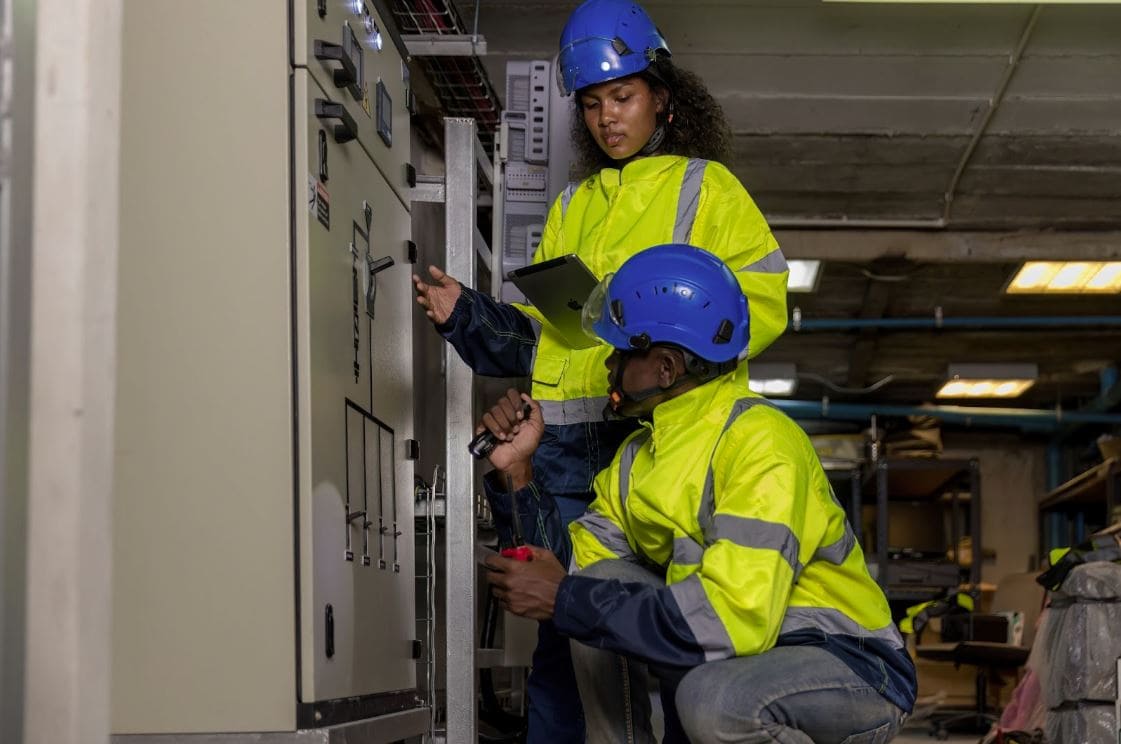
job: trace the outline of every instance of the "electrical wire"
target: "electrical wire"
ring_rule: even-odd
[[[854,388],[839,386],[823,376],[814,373],[800,372],[796,374],[799,379],[806,379],[820,384],[832,391],[836,393],[858,395],[871,393],[880,389],[894,380],[894,375],[889,374],[878,381],[866,387],[860,388]]]
[[[895,283],[907,281],[911,278],[910,275],[887,275],[875,273],[865,268],[860,269],[861,274],[870,280],[889,283]]]

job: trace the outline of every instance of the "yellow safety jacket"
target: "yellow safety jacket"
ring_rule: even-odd
[[[664,570],[666,586],[620,585],[575,575],[564,579],[556,604],[556,627],[572,638],[658,662],[682,665],[762,653],[777,645],[815,644],[827,648],[902,710],[911,710],[915,688],[913,666],[893,623],[884,594],[869,575],[862,552],[805,433],[784,414],[742,386],[731,373],[657,406],[651,422],[633,434],[594,483],[596,496],[585,515],[569,526],[577,569],[608,558],[635,561]]]
[[[748,299],[750,318],[749,356],[755,356],[777,338],[787,326],[786,299],[787,266],[778,245],[760,211],[739,181],[721,163],[675,156],[657,156],[637,159],[621,169],[606,169],[565,190],[551,207],[534,263],[575,253],[599,279],[618,269],[627,258],[658,243],[685,242],[706,249],[724,260],[733,269]],[[541,403],[546,424],[558,426],[602,421],[607,392],[604,362],[610,351],[608,346],[574,351],[532,306],[517,306],[531,318],[538,339],[532,374],[532,396]]]

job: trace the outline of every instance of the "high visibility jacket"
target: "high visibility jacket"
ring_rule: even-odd
[[[750,318],[750,355],[759,353],[784,331],[786,324],[786,263],[762,215],[738,180],[722,164],[673,155],[637,159],[621,169],[607,169],[567,189],[552,205],[534,261],[538,262],[575,252],[598,278],[614,271],[630,256],[653,245],[670,242],[690,242],[724,259],[736,273],[748,299]],[[533,307],[502,305],[479,293],[466,288],[448,321],[439,330],[478,375],[516,377],[532,375],[532,394],[542,405],[547,430],[534,459],[535,478],[546,493],[587,497],[594,476],[609,463],[619,444],[635,427],[631,422],[603,422],[603,411],[607,400],[606,347],[572,351]],[[559,536],[537,535],[538,543],[555,548],[568,537],[562,530]]]
[[[724,260],[735,273],[748,299],[750,323],[749,358],[766,348],[785,330],[787,265],[766,221],[740,182],[720,163],[674,156],[657,156],[637,159],[620,169],[605,169],[578,184],[570,185],[552,206],[534,263],[575,252],[598,279],[618,269],[629,257],[654,245],[673,242],[688,243],[705,249]],[[532,375],[532,396],[541,403],[546,424],[563,425],[601,421],[607,397],[603,363],[612,350],[605,346],[575,350],[542,319],[535,307],[521,308],[536,321],[538,340]]]
[[[559,631],[578,640],[659,663],[690,666],[707,661],[762,653],[777,645],[818,645],[835,654],[892,703],[909,712],[915,695],[914,667],[893,624],[884,594],[869,575],[861,549],[831,489],[808,438],[796,424],[760,397],[743,390],[731,373],[657,406],[651,423],[631,436],[595,483],[596,498],[585,515],[570,526],[576,568],[607,559],[637,561],[665,572],[666,587],[599,580],[572,574],[561,582],[554,621]]]

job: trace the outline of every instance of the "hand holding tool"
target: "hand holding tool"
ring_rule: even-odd
[[[475,436],[471,441],[468,447],[470,453],[477,459],[482,459],[488,456],[495,448],[499,442],[498,437],[488,429]],[[523,422],[528,421],[532,411],[531,405],[525,403],[522,410]]]

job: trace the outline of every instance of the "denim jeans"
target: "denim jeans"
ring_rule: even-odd
[[[906,716],[832,654],[814,645],[777,647],[758,655],[705,663],[691,668],[673,668],[645,663],[573,641],[572,654],[585,714],[588,744],[655,744],[651,729],[648,681],[652,675],[660,684],[665,720],[664,744],[748,744],[778,742],[785,744],[884,744],[894,737]],[[582,575],[662,585],[663,579],[641,566],[621,560],[605,560],[586,568]]]
[[[527,744],[585,744],[584,717],[573,671],[569,640],[557,632],[551,622],[541,622],[538,629],[538,643],[533,654],[532,667],[527,683],[527,690],[529,698]],[[584,513],[588,502],[583,499],[567,497],[555,497],[558,513],[565,527]],[[567,529],[563,535],[567,539]]]

